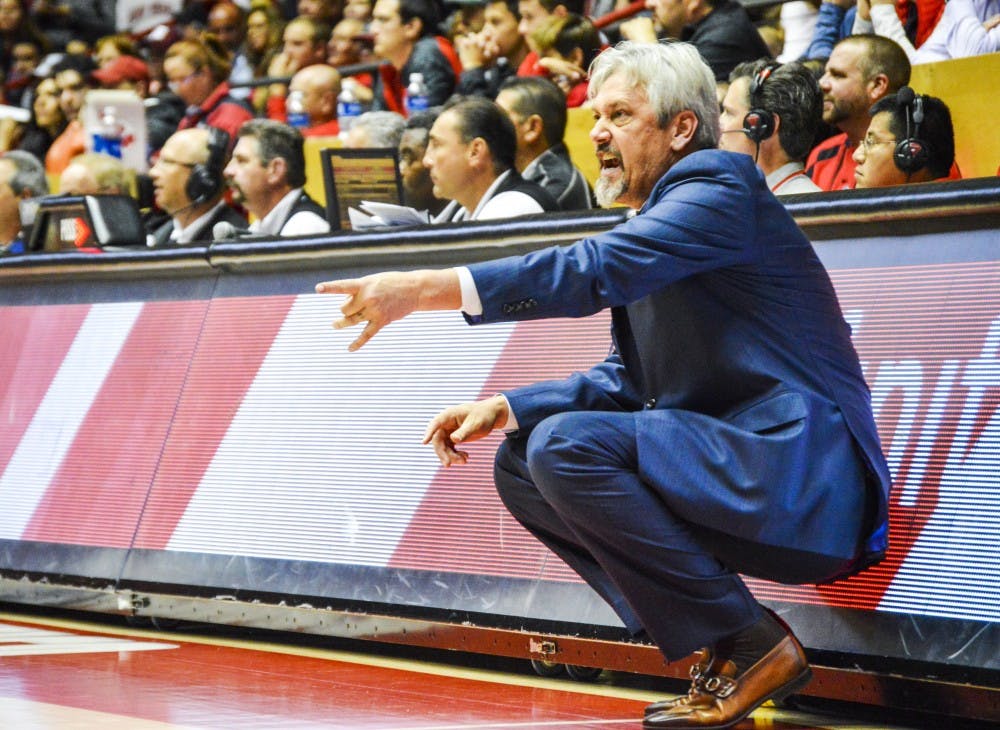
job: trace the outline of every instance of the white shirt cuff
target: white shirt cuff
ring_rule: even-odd
[[[508,417],[505,425],[502,430],[503,433],[510,433],[519,430],[519,425],[516,416],[511,407],[509,401],[504,394],[501,393],[500,395],[504,400],[507,406]]]
[[[471,316],[480,316],[483,312],[483,307],[473,278],[468,268],[463,266],[455,267],[460,283],[462,302],[462,311]]]

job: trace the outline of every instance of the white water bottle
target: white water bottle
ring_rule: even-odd
[[[286,102],[287,122],[291,126],[301,130],[309,126],[309,117],[304,108],[304,96],[302,91],[298,90],[293,90],[289,92]]]
[[[355,85],[357,81],[351,77],[342,81],[342,88],[337,100],[337,115],[340,134],[344,138],[355,121],[362,113],[362,105],[357,95]]]
[[[405,91],[405,106],[408,116],[416,112],[428,109],[430,105],[427,90],[422,73],[411,73],[409,79],[409,83]]]

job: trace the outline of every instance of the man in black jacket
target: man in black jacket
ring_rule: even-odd
[[[214,128],[192,128],[178,131],[168,138],[150,172],[156,206],[171,217],[164,222],[160,217],[148,224],[149,244],[157,246],[180,245],[213,240],[213,225],[224,220],[237,228],[246,228],[246,219],[222,200],[223,186],[222,170],[226,160],[229,138],[226,133]]]
[[[734,0],[646,0],[646,5],[653,13],[655,24],[648,19],[638,18],[623,25],[622,34],[624,38],[640,42],[655,42],[660,38],[675,38],[692,43],[711,68],[717,81],[726,82],[731,71],[740,63],[770,56],[770,52],[742,5]]]
[[[541,186],[523,179],[515,168],[516,134],[511,120],[496,104],[486,99],[475,97],[460,102],[442,112],[432,127],[423,164],[429,168],[435,197],[452,200],[433,222],[446,222],[506,218],[559,210],[557,201]]]
[[[249,229],[252,233],[263,236],[290,236],[325,233],[331,231],[324,208],[311,198],[303,189],[305,182],[305,166],[302,135],[297,129],[277,121],[265,119],[255,119],[245,123],[240,127],[231,160],[224,170],[224,175],[236,201],[244,206],[255,219]]]
[[[561,210],[580,210],[592,208],[592,191],[582,172],[573,165],[563,139],[567,122],[565,95],[555,83],[542,76],[508,78],[503,84],[495,102],[507,113],[515,127],[517,139],[516,167],[525,179],[539,184],[557,199]]]

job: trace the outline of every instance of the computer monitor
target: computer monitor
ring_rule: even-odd
[[[400,176],[398,151],[393,148],[372,148],[356,149],[328,148],[321,151],[328,220],[334,229],[349,229],[348,207],[357,207],[363,201],[401,205],[403,196],[402,181]]]
[[[137,202],[128,195],[90,195],[85,196],[47,196],[24,201],[37,203],[27,240],[27,252],[49,252],[102,249],[108,247],[145,246],[145,235]],[[22,206],[22,221],[28,228],[25,206]]]

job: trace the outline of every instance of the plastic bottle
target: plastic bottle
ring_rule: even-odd
[[[303,92],[299,90],[293,90],[289,92],[286,102],[287,122],[290,126],[300,129],[303,129],[309,126],[309,117],[305,110],[304,103]]]
[[[362,105],[356,93],[356,79],[348,78],[342,81],[342,88],[337,100],[337,113],[340,135],[344,137],[357,118],[362,112]]]
[[[421,73],[411,73],[408,86],[405,91],[405,99],[404,103],[408,116],[416,112],[428,109],[430,105],[429,103],[428,92]]]
[[[117,118],[115,107],[107,106],[102,108],[99,117],[99,122],[92,134],[92,151],[106,154],[122,159],[122,143],[124,135],[124,128]]]

